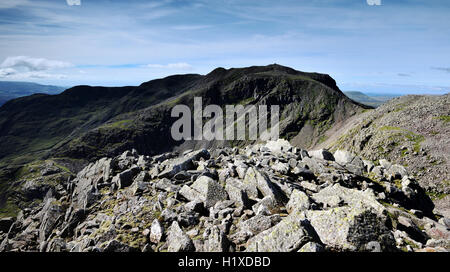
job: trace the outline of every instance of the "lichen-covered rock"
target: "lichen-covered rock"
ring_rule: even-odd
[[[271,228],[260,233],[248,241],[246,251],[251,252],[290,252],[297,251],[308,242],[314,241],[315,237],[314,231],[308,221],[304,217],[296,215],[294,216],[290,215]]]
[[[227,252],[229,247],[229,242],[227,237],[223,231],[217,226],[214,226],[206,230],[208,239],[205,241],[204,246],[204,251],[209,252]]]
[[[168,230],[167,235],[167,239],[168,249],[166,249],[170,252],[185,252],[194,251],[195,249],[194,245],[191,239],[185,234],[176,221],[174,221]]]
[[[320,203],[325,204],[330,207],[334,207],[339,206],[336,204],[349,205],[352,207],[359,208],[365,208],[373,210],[377,214],[381,216],[385,215],[386,211],[385,207],[378,202],[376,197],[371,190],[360,191],[360,190],[346,188],[338,184],[334,185],[326,188],[317,193],[312,195],[312,197],[316,202]],[[336,197],[338,197],[340,201],[337,204]]]
[[[395,242],[386,225],[386,221],[371,209],[363,206],[345,206],[324,210],[320,210],[316,211],[312,210],[306,212],[307,217],[322,241],[328,247],[337,250],[353,250],[351,251],[365,250],[367,242],[378,241],[382,246],[384,250],[391,250],[395,248]]]
[[[307,210],[310,208],[310,204],[309,197],[303,192],[296,189],[294,189],[290,197],[290,199],[286,206],[286,210],[287,210],[289,214],[295,211],[300,211]]]
[[[206,208],[214,206],[218,201],[225,200],[229,197],[223,187],[216,181],[209,177],[205,176],[200,176],[194,183],[191,187],[195,191],[199,192],[201,200],[204,202]]]
[[[245,221],[239,223],[238,226],[241,230],[241,231],[248,232],[252,233],[252,235],[255,235],[270,228],[275,225],[281,221],[281,217],[278,215],[273,215],[269,216],[263,215],[257,215]]]
[[[302,246],[298,252],[306,252],[310,253],[315,252],[321,252],[325,251],[325,248],[320,244],[316,242],[309,242]]]
[[[230,178],[226,180],[226,182],[225,189],[228,194],[230,199],[238,206],[249,207],[250,205],[250,199],[249,199],[246,191],[245,190],[245,186],[242,182],[238,180],[233,178]]]

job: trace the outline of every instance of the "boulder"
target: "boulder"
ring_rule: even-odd
[[[359,157],[347,151],[343,150],[337,150],[334,154],[335,161],[339,164],[343,165],[346,169],[353,173],[361,176],[364,170],[364,164],[363,160]]]
[[[316,236],[308,221],[304,217],[296,215],[294,216],[290,215],[271,228],[262,232],[248,240],[246,250],[248,252],[293,252],[298,250],[307,243],[314,240]]]
[[[189,237],[189,236],[184,233],[178,224],[175,220],[169,228],[167,234],[167,238],[168,252],[188,252],[196,250],[192,241]]]
[[[300,211],[307,210],[310,208],[310,204],[309,197],[303,192],[299,190],[295,189],[294,189],[286,206],[286,210],[290,213],[294,212],[295,211]]]
[[[229,241],[227,237],[223,231],[217,226],[212,226],[211,228],[207,230],[208,235],[208,239],[205,241],[204,246],[204,250],[207,252],[227,252],[229,247]]]
[[[139,250],[128,245],[124,243],[122,243],[116,240],[111,240],[113,241],[108,242],[103,250],[105,252],[136,252]]]
[[[275,141],[268,141],[265,145],[264,147],[268,149],[271,152],[275,153],[279,153],[283,152],[290,151],[292,148],[291,144],[286,140],[283,139],[279,139]]]
[[[392,165],[392,163],[391,163],[385,159],[380,159],[379,162],[380,166],[384,168],[385,170],[389,170],[389,169]]]
[[[158,178],[170,178],[182,171],[194,169],[194,161],[200,160],[201,158],[206,159],[210,159],[210,153],[205,148],[200,150],[190,152],[179,158],[171,159],[163,162],[163,166],[166,168],[162,172],[158,174]]]
[[[239,207],[239,206],[248,207],[250,206],[250,200],[245,190],[245,186],[242,182],[238,180],[233,178],[229,178],[226,182],[225,189],[228,194],[230,199]]]
[[[282,191],[279,187],[279,186],[272,182],[271,181],[267,175],[259,171],[255,170],[256,175],[257,187],[258,191],[264,196],[270,196],[279,203],[281,203],[285,202],[286,198],[286,197]]]
[[[249,219],[239,223],[238,226],[240,230],[245,232],[249,232],[253,235],[257,235],[257,234],[270,228],[275,225],[281,221],[281,217],[278,215],[273,215],[269,216],[263,215],[257,215]]]
[[[336,204],[345,204],[357,208],[369,209],[378,215],[384,217],[386,213],[386,210],[384,206],[378,202],[376,197],[372,190],[368,189],[369,190],[362,191],[354,189],[345,188],[338,184],[333,185],[325,188],[318,193],[312,195],[312,199],[316,202],[321,203],[325,205],[330,207],[334,207],[339,206]],[[339,201],[335,201],[338,196]]]
[[[388,179],[392,180],[397,179],[401,179],[404,177],[408,176],[408,172],[405,167],[404,167],[400,165],[394,164],[387,170],[385,174],[387,175]]]
[[[64,218],[63,209],[60,204],[57,200],[53,198],[48,198],[43,208],[40,213],[41,217],[39,229],[39,241],[45,241],[59,223],[62,223],[62,219]]]
[[[309,151],[308,153],[311,157],[323,160],[334,161],[335,159],[332,153],[325,149],[321,149],[317,150]]]
[[[162,240],[164,233],[164,228],[162,224],[160,223],[158,219],[154,219],[151,225],[149,236],[149,238],[151,242],[157,244]]]
[[[246,172],[246,174],[244,178],[243,183],[245,187],[245,190],[249,198],[254,200],[258,198],[258,182],[256,177],[257,173],[257,170],[252,167],[250,167]]]
[[[370,208],[362,206],[357,207],[351,206],[346,206],[323,210],[310,210],[305,213],[323,243],[329,247],[336,250],[343,250],[362,251],[367,250],[366,245],[373,241],[379,242],[385,252],[395,248],[395,240],[387,227],[385,218],[381,217]]]
[[[132,167],[132,168],[125,170],[122,172],[113,177],[112,182],[117,185],[118,190],[119,189],[124,188],[130,186],[133,182],[134,177],[139,173],[139,167],[137,166]]]
[[[201,200],[204,202],[206,208],[214,206],[218,201],[225,200],[228,198],[227,192],[224,189],[218,182],[209,177],[205,176],[200,176],[194,183],[191,187],[195,191],[199,192]]]

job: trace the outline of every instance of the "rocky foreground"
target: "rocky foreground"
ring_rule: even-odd
[[[286,140],[248,146],[244,149],[230,148],[190,151],[182,154],[168,153],[152,157],[139,155],[134,149],[114,158],[103,158],[90,164],[63,185],[49,190],[43,202],[21,211],[17,217],[0,219],[0,251],[15,251],[126,252],[130,251],[157,252],[212,251],[216,252],[235,251],[274,251],[291,252],[356,251],[450,251],[450,219],[433,215],[433,203],[404,167],[383,160],[367,161],[346,151],[338,150],[333,154],[325,150],[308,151],[292,147]],[[58,175],[44,170],[49,175]]]

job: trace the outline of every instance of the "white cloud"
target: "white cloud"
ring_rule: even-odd
[[[171,63],[166,65],[158,64],[149,64],[144,67],[153,68],[159,68],[172,69],[189,70],[193,68],[190,64],[182,62],[183,63]]]
[[[45,72],[50,70],[68,68],[74,66],[70,63],[61,61],[54,60],[50,60],[43,58],[33,58],[24,56],[7,57],[0,66],[0,78],[22,79],[33,78],[46,78],[61,79],[67,77],[64,75]]]
[[[10,68],[3,68],[5,69],[0,69],[0,77],[6,77],[11,76],[17,73],[18,72],[14,69]]]
[[[67,4],[70,6],[75,6],[73,5],[80,6],[81,4],[81,0],[66,0]]]
[[[60,61],[54,60],[50,60],[43,58],[35,58],[24,56],[16,56],[14,57],[10,57],[6,58],[0,66],[2,68],[9,68],[22,69],[28,71],[39,71],[55,69],[67,68],[73,66],[71,63]]]
[[[366,0],[368,5],[375,6],[373,5],[379,6],[383,3],[382,2],[381,0]]]

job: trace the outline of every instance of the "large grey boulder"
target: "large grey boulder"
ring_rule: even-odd
[[[408,176],[408,172],[405,167],[395,164],[390,167],[389,168],[385,173],[386,174],[388,179],[392,180],[397,179],[401,179],[404,177]]]
[[[234,201],[235,205],[239,207],[239,206],[248,207],[250,206],[250,199],[249,199],[246,191],[245,190],[245,186],[242,182],[237,179],[232,178],[228,178],[226,181],[225,189],[228,194],[230,199]]]
[[[137,166],[132,167],[132,168],[125,170],[113,177],[112,182],[116,184],[118,189],[121,189],[130,186],[133,182],[134,177],[139,173],[139,167]]]
[[[254,200],[258,198],[258,186],[257,175],[257,171],[255,168],[251,167],[246,171],[246,174],[244,178],[243,183],[245,187],[245,190],[249,198]]]
[[[275,141],[269,141],[263,146],[271,152],[276,153],[286,152],[292,149],[292,147],[290,143],[286,140],[282,139],[279,139]]]
[[[158,174],[158,178],[170,178],[182,171],[190,170],[194,169],[194,161],[200,160],[201,158],[208,159],[210,158],[210,154],[207,149],[203,149],[191,152],[190,152],[181,157],[173,159],[168,160],[163,162],[163,166],[166,168],[162,172]]]
[[[46,240],[58,224],[63,222],[62,221],[64,217],[62,205],[54,198],[48,198],[46,202],[41,212],[40,211],[41,217],[39,229],[39,240],[42,242]]]
[[[258,191],[264,196],[270,196],[279,203],[283,203],[286,199],[286,197],[282,191],[279,187],[279,186],[272,182],[266,174],[261,172],[257,170],[255,170],[255,175],[257,186]]]
[[[312,195],[312,199],[316,202],[321,203],[329,207],[336,207],[340,205],[348,205],[357,208],[369,209],[373,211],[380,216],[384,216],[386,214],[386,210],[384,206],[378,202],[376,197],[373,192],[369,189],[370,190],[361,191],[354,189],[345,188],[338,184],[334,184],[333,186],[326,187],[319,192]]]
[[[188,252],[196,250],[192,241],[189,237],[189,236],[184,233],[180,227],[177,221],[174,221],[168,230],[167,235],[168,252]]]
[[[335,161],[339,164],[343,165],[346,169],[353,173],[361,176],[364,170],[364,163],[362,159],[354,154],[344,150],[337,150],[334,154]]]
[[[307,253],[316,252],[323,252],[325,250],[323,246],[320,244],[316,242],[309,242],[305,244],[298,252],[303,252]]]
[[[311,157],[323,160],[333,161],[335,160],[333,154],[327,150],[325,149],[321,149],[317,150],[309,151],[308,153]]]
[[[299,190],[295,189],[294,189],[286,206],[286,210],[290,213],[297,211],[301,211],[306,210],[310,208],[310,204],[309,197],[303,192]]]
[[[229,246],[229,242],[227,237],[223,231],[217,226],[213,226],[207,230],[208,236],[207,234],[208,239],[205,242],[204,246],[204,250],[207,252],[224,252],[228,251]]]
[[[351,206],[346,206],[323,210],[311,210],[306,212],[307,217],[316,231],[322,242],[330,248],[337,250],[349,250],[353,251],[366,250],[367,244],[374,241],[378,242],[382,246],[383,250],[392,250],[395,246],[395,240],[386,225],[385,218],[381,217],[369,208],[361,206],[357,207]]]
[[[269,216],[263,215],[257,215],[247,220],[243,221],[238,224],[238,227],[243,231],[252,233],[252,235],[257,235],[257,234],[270,228],[275,225],[281,221],[281,217],[278,215],[273,215]]]
[[[302,216],[297,215],[290,215],[271,228],[262,232],[248,240],[246,251],[249,252],[292,252],[297,251],[308,242],[314,241],[315,237],[314,231],[307,220]]]
[[[195,191],[199,192],[200,198],[204,203],[206,208],[209,208],[215,205],[218,201],[225,200],[229,197],[223,187],[216,181],[209,177],[205,176],[200,176],[194,183],[191,187]]]

